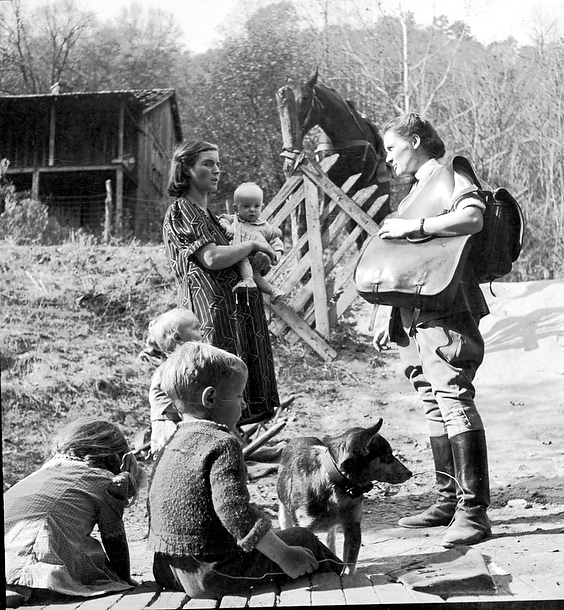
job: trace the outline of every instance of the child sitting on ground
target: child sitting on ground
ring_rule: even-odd
[[[219,222],[228,237],[235,243],[260,240],[269,244],[276,254],[272,264],[277,264],[284,252],[284,247],[281,230],[271,225],[260,217],[263,201],[263,191],[256,183],[242,183],[234,192],[234,206],[236,213],[231,215],[223,214],[219,216]],[[270,295],[271,301],[276,302],[284,299],[287,293],[275,287],[262,276],[258,270],[254,270],[248,258],[245,258],[239,262],[239,269],[242,279],[234,288],[234,292],[258,288],[264,293]]]
[[[17,607],[26,600],[36,604],[54,602],[60,595],[89,597],[128,589],[137,584],[131,579],[129,552],[122,516],[126,507],[136,495],[144,477],[119,427],[103,419],[84,417],[71,422],[55,436],[52,447],[53,455],[40,469],[9,488],[4,495],[6,589],[8,607]],[[102,544],[90,535],[95,525],[99,528]]]
[[[150,354],[161,354],[165,359],[180,345],[188,341],[193,341],[201,339],[200,322],[192,311],[176,308],[164,313],[149,322],[145,353]],[[149,400],[151,416],[151,427],[150,454],[154,457],[176,430],[177,425],[182,419],[176,407],[172,401],[162,389],[161,385],[162,363],[152,375],[149,393]]]
[[[317,571],[342,572],[343,564],[311,531],[303,528],[293,528],[274,534],[268,517],[251,503],[246,483],[246,470],[240,445],[231,434],[240,416],[244,403],[242,396],[247,380],[247,367],[237,356],[207,344],[192,342],[179,347],[163,365],[162,388],[174,401],[183,417],[176,433],[163,450],[156,463],[148,495],[149,531],[149,547],[154,553],[153,573],[157,582],[165,587],[185,592],[194,598],[212,598],[247,592],[249,588]]]

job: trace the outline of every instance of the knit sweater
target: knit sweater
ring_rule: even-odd
[[[148,495],[149,529],[148,546],[150,550],[172,556],[193,555],[219,555],[239,548],[250,552],[271,527],[270,519],[251,503],[246,483],[246,470],[240,445],[230,434],[226,426],[204,420],[189,420],[181,422],[175,434],[164,450],[156,464]]]

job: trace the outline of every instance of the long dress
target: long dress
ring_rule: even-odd
[[[271,417],[279,405],[279,400],[274,363],[262,296],[259,290],[236,295],[231,291],[240,278],[236,265],[220,270],[209,270],[202,266],[195,253],[206,244],[229,245],[229,241],[223,232],[216,217],[184,198],[180,198],[167,209],[163,225],[163,238],[178,288],[178,306],[193,311],[201,323],[202,340],[239,356],[247,364],[249,376],[245,394],[246,408],[243,412],[240,423],[263,421]]]

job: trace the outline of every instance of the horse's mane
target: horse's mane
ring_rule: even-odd
[[[377,144],[376,149],[378,153],[383,153],[383,141],[379,131],[375,124],[365,116],[361,115],[358,111],[354,102],[350,100],[345,100],[345,102],[350,109],[356,116],[360,120],[364,122],[370,130],[374,136],[375,141]]]

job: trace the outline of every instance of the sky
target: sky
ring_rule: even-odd
[[[473,34],[479,41],[486,44],[495,40],[503,40],[513,35],[520,43],[528,43],[541,14],[545,23],[557,21],[560,33],[564,35],[564,0],[387,0],[386,7],[403,5],[405,9],[413,12],[417,22],[423,25],[430,23],[434,15],[446,14],[450,20],[463,20],[470,26]],[[128,6],[134,1],[144,7],[155,7],[174,14],[179,25],[186,34],[186,47],[194,53],[201,53],[214,46],[236,18],[239,5],[238,0],[77,0],[80,5],[93,11],[103,20],[115,17],[123,7]],[[375,0],[349,0],[360,4],[375,7],[380,3]],[[42,0],[20,0],[24,3],[34,4]],[[319,4],[323,4],[324,0],[318,0]]]

